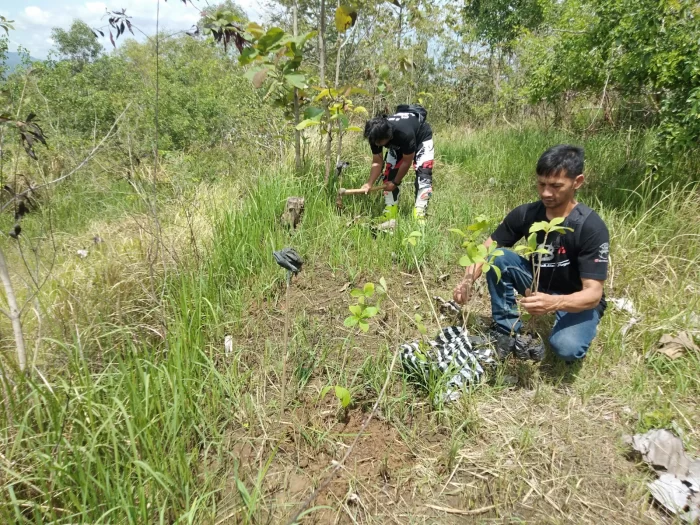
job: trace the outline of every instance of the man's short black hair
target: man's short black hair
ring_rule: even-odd
[[[370,144],[376,145],[378,141],[385,140],[391,140],[393,136],[393,130],[385,115],[374,117],[366,122],[364,132],[364,138],[368,140]]]
[[[543,153],[539,159],[536,168],[536,172],[538,176],[547,176],[556,175],[563,171],[566,176],[570,178],[574,178],[583,173],[584,167],[584,152],[583,148],[576,146],[563,144],[552,147]]]

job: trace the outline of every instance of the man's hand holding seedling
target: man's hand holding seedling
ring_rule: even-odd
[[[481,264],[468,268],[463,279],[455,288],[453,292],[453,297],[454,301],[461,305],[466,304],[471,297],[473,284],[480,276],[482,272],[481,268]]]
[[[537,316],[553,312],[561,309],[561,297],[540,292],[536,292],[532,293],[528,288],[524,297],[520,300],[520,304],[529,314]]]
[[[465,268],[465,275],[461,282],[456,286],[453,292],[453,298],[456,303],[463,305],[467,303],[471,296],[473,284],[482,274],[482,270],[484,263],[478,263]],[[493,240],[489,238],[482,244],[488,249],[493,244]]]

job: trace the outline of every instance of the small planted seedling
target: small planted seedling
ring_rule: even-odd
[[[322,390],[318,399],[322,399],[333,389],[338,402],[338,415],[340,420],[344,420],[347,419],[347,412],[352,403],[352,397],[350,391],[346,388],[339,385],[327,385]]]
[[[421,315],[419,314],[415,314],[414,317],[414,321],[419,332],[423,335],[427,335],[427,329],[425,325],[423,323],[423,319]]]
[[[366,283],[363,288],[352,289],[351,296],[357,299],[357,303],[349,306],[350,314],[344,321],[344,325],[349,328],[357,326],[361,330],[366,333],[369,331],[369,320],[377,315],[379,310],[377,306],[372,306],[367,304],[367,300],[371,298],[375,292],[375,287],[373,283]]]
[[[418,241],[422,236],[421,232],[417,231],[413,231],[408,234],[408,236],[404,238],[402,242],[406,245],[409,245],[413,247],[416,247]]]

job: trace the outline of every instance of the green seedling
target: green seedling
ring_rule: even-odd
[[[344,326],[349,328],[357,326],[362,331],[367,333],[369,329],[369,320],[377,315],[379,311],[378,306],[372,306],[367,304],[367,300],[373,297],[375,293],[375,285],[372,283],[366,283],[363,288],[353,289],[350,295],[357,299],[357,303],[349,306],[349,310],[352,315],[348,316],[344,321]]]
[[[542,221],[532,224],[529,230],[530,234],[525,245],[515,247],[515,251],[526,258],[532,258],[534,269],[531,290],[536,291],[539,289],[539,285],[541,270],[541,263],[542,255],[549,253],[544,247],[550,233],[558,233],[562,235],[574,230],[569,227],[559,226],[564,222],[565,218],[561,217],[557,217],[549,221]],[[537,235],[540,231],[545,233],[542,244],[538,246],[537,239]],[[539,254],[539,257],[535,256]]]
[[[533,263],[533,280],[530,289],[535,293],[539,288],[542,255],[549,253],[545,247],[549,233],[558,233],[562,235],[574,230],[569,227],[559,226],[564,222],[565,218],[557,217],[549,221],[542,221],[534,223],[530,228],[526,244],[514,247],[514,251],[527,259],[531,259]],[[517,305],[520,321],[526,322],[532,317],[529,313],[522,310],[519,301]],[[537,237],[542,230],[545,234],[542,244],[538,246]]]
[[[484,246],[482,239],[489,225],[488,219],[483,216],[478,216],[475,222],[467,226],[464,231],[459,229],[454,228],[447,230],[462,237],[462,248],[466,249],[466,254],[462,255],[459,260],[459,264],[466,268],[478,264],[482,264],[482,273],[492,271],[496,274],[497,280],[501,280],[501,270],[494,263],[495,259],[504,254],[503,250],[498,248],[495,242],[488,247]],[[465,325],[469,316],[469,311],[467,308],[465,319]],[[471,297],[471,293],[467,301],[467,305]]]
[[[333,388],[335,395],[338,400],[340,409],[346,409],[350,406],[352,402],[352,398],[349,390],[339,385],[326,385],[322,390],[320,394],[319,399],[323,399],[328,393]]]
[[[488,219],[483,216],[478,216],[475,222],[466,227],[466,231],[454,228],[448,230],[463,238],[462,247],[467,251],[459,260],[459,264],[464,267],[468,267],[477,264],[483,264],[482,270],[485,273],[493,270],[499,280],[501,277],[501,272],[499,268],[494,265],[495,258],[504,254],[503,250],[499,249],[495,243],[488,247],[484,246],[480,239],[488,227],[489,223]]]
[[[338,401],[338,420],[346,420],[348,416],[348,410],[352,403],[352,397],[350,391],[346,388],[339,385],[327,385],[322,390],[319,397],[319,400],[324,398],[332,388],[334,390],[334,394]]]
[[[419,314],[415,314],[414,317],[414,321],[419,332],[423,335],[427,335],[427,329],[425,325],[423,323],[423,319],[421,315]]]

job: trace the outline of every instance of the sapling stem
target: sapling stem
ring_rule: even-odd
[[[415,250],[412,248],[412,253],[416,267],[418,271],[420,279],[431,309],[433,316],[434,316],[440,330],[442,333],[442,329],[440,321],[433,304],[433,302],[428,291],[426,284],[419,266],[417,258],[415,254]]]
[[[284,343],[283,365],[281,389],[281,412],[283,415],[286,405],[287,362],[289,341],[289,298],[290,284],[292,272],[288,270],[286,274],[285,310],[285,320]]]
[[[543,254],[539,253],[534,255],[539,257],[533,261],[535,265],[535,270],[533,273],[533,280],[531,289],[531,293],[537,293],[539,286],[540,277],[541,271],[541,262]],[[542,246],[546,246],[546,242],[548,237],[549,232],[545,232],[545,235],[543,241]]]

